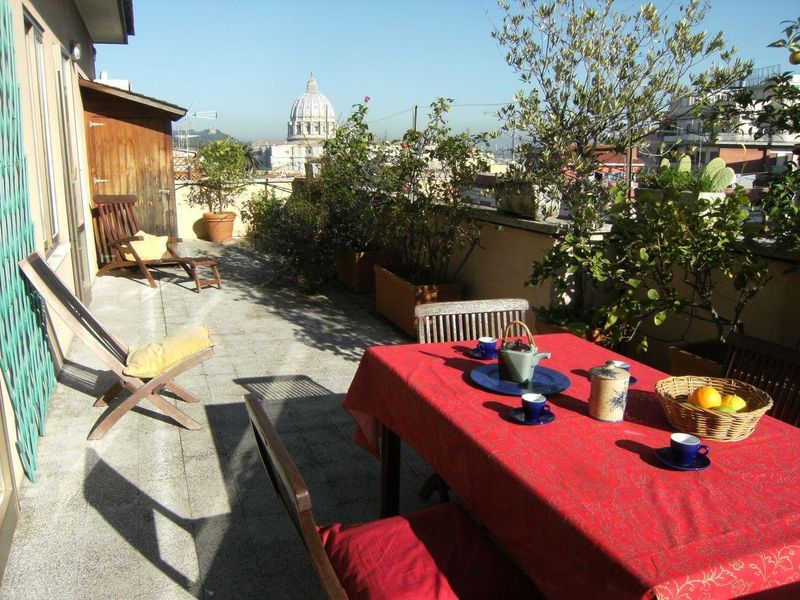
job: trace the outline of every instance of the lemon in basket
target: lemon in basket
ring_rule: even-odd
[[[721,407],[727,407],[732,410],[726,412],[747,412],[747,404],[745,400],[736,394],[729,394],[721,397]]]
[[[688,400],[693,405],[703,408],[709,409],[719,407],[722,403],[722,398],[719,392],[712,386],[701,386],[696,389],[689,395]]]

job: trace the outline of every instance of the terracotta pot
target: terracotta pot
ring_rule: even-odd
[[[539,317],[536,317],[535,325],[534,328],[538,334],[565,333],[571,333],[566,327],[554,324],[547,321]]]
[[[722,367],[721,363],[701,356],[692,352],[697,346],[706,347],[710,345],[715,345],[719,346],[719,342],[707,342],[694,345],[686,345],[685,347],[669,346],[667,350],[670,361],[670,374],[674,376],[695,375],[699,376],[718,377],[722,377]]]
[[[219,213],[207,212],[202,216],[205,222],[209,240],[216,243],[224,242],[231,239],[236,215],[234,212],[227,212]]]
[[[351,290],[359,294],[368,294],[375,292],[375,282],[374,265],[382,263],[382,255],[381,251],[355,252],[344,249],[338,249],[335,255],[335,265],[338,278]]]
[[[422,304],[440,301],[456,301],[461,299],[463,284],[459,283],[450,283],[431,285],[414,285],[379,265],[374,265],[375,279],[376,307],[378,312],[403,331],[413,338],[417,336],[414,308],[417,304]]]
[[[566,327],[551,323],[537,316],[535,324],[535,329],[538,334],[563,333],[569,333],[576,335]],[[607,334],[601,329],[596,328],[587,330],[583,337],[586,340],[604,347],[611,347],[611,341]]]

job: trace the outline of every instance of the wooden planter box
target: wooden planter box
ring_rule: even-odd
[[[538,334],[565,333],[576,335],[567,328],[563,326],[551,323],[537,316],[535,324],[535,329]],[[582,338],[590,342],[606,347],[610,347],[610,341],[608,337],[602,329],[589,329]]]
[[[695,375],[699,376],[718,377],[722,376],[722,364],[694,353],[691,344],[683,347],[675,346],[669,346],[667,350],[670,361],[670,374],[674,376]],[[699,343],[698,345],[714,344],[719,345],[718,342]]]
[[[345,249],[338,249],[335,256],[335,266],[338,277],[349,289],[359,294],[367,294],[375,292],[375,284],[374,265],[380,265],[382,258],[381,251],[360,252],[356,253]]]
[[[405,280],[377,264],[374,268],[375,279],[376,307],[379,313],[414,339],[417,335],[416,320],[414,316],[414,309],[416,305],[440,301],[456,301],[461,299],[463,284],[459,283],[450,283],[434,285],[415,285]]]

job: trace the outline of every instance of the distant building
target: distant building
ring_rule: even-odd
[[[306,91],[292,105],[287,126],[287,142],[270,144],[265,147],[267,168],[272,172],[304,174],[307,159],[322,156],[322,142],[334,134],[336,125],[334,108],[326,96],[320,92],[317,83],[312,74],[308,81]]]
[[[697,149],[696,160],[699,165],[704,165],[717,157],[722,158],[738,175],[759,173],[782,168],[787,160],[791,160],[793,148],[800,143],[800,136],[780,131],[754,140],[748,123],[741,124],[740,131],[727,131],[718,133],[715,141],[711,143],[709,133],[704,130],[702,120],[695,115],[693,110],[697,100],[691,96],[685,96],[675,100],[670,108],[675,122],[672,127],[657,134],[651,149],[663,144],[680,152],[693,148]],[[752,89],[754,100],[764,100],[769,79],[780,72],[779,65],[756,70],[742,85]],[[800,74],[795,73],[792,78],[793,85],[800,85]]]

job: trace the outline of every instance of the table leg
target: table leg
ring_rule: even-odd
[[[385,426],[382,426],[381,461],[381,494],[380,513],[381,519],[399,514],[399,488],[400,466],[400,455],[401,449],[399,436]]]

